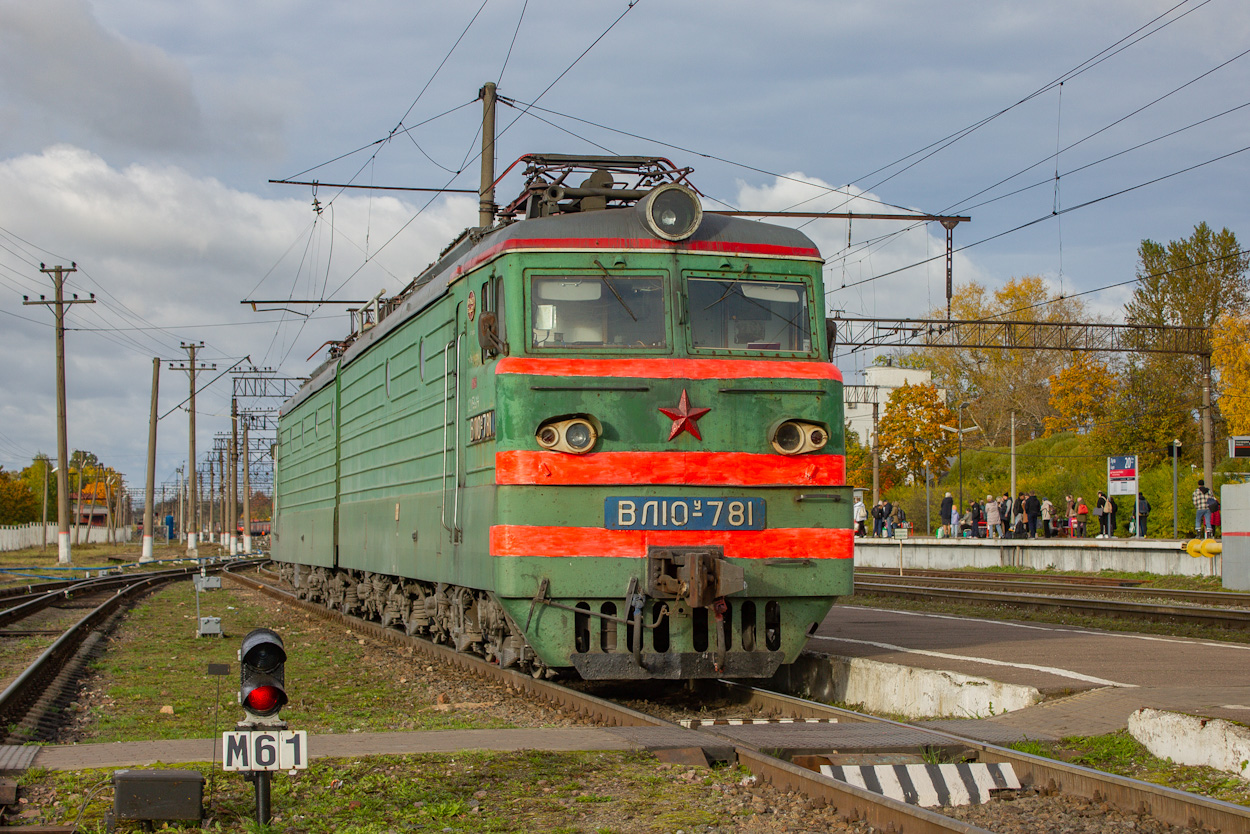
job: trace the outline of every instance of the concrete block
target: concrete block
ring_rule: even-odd
[[[1250,728],[1220,719],[1212,719],[1178,713],[1142,708],[1131,714],[1128,720],[1128,731],[1154,755],[1183,765],[1206,766],[1237,775],[1250,782]]]

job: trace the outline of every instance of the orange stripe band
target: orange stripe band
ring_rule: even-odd
[[[841,455],[814,455],[790,457],[770,454],[703,452],[599,452],[580,456],[548,451],[502,451],[495,454],[496,485],[631,485],[642,484],[708,486],[768,486],[835,487],[845,485],[845,458]]]
[[[784,379],[843,380],[835,364],[819,361],[642,358],[632,359],[546,358],[508,357],[497,361],[495,374],[523,374],[547,376],[646,378],[695,380],[712,379]]]
[[[648,546],[722,546],[726,558],[751,558],[851,559],[853,555],[853,531],[848,529],[791,528],[751,531],[628,531],[583,527],[554,527],[511,525],[491,526],[490,551],[494,557],[580,557],[645,558]]]

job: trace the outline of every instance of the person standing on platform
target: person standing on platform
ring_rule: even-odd
[[[1212,497],[1203,479],[1199,479],[1197,488],[1192,495],[1192,499],[1195,510],[1195,535],[1205,537],[1211,533],[1211,507]]]
[[[865,523],[868,517],[868,514],[861,495],[856,500],[853,507],[853,518],[855,525],[855,535],[858,537],[866,537]]]
[[[1067,536],[1071,537],[1075,535],[1077,510],[1077,505],[1071,494],[1067,494],[1065,499],[1066,503],[1065,521],[1066,523]]]
[[[1078,496],[1076,500],[1076,529],[1075,533],[1076,537],[1082,538],[1086,537],[1087,527],[1086,528],[1089,511],[1088,506],[1084,503],[1083,498]]]
[[[1095,500],[1095,506],[1092,513],[1098,518],[1099,532],[1096,538],[1103,538],[1107,536],[1106,521],[1106,495],[1101,491],[1099,491]]]
[[[1051,501],[1047,498],[1043,498],[1041,505],[1042,511],[1041,517],[1044,536],[1046,539],[1052,537],[1052,527],[1054,507]]]
[[[1106,524],[1107,530],[1106,534],[1109,539],[1115,537],[1117,505],[1112,495],[1108,495],[1105,502],[1104,517],[1107,519]]]
[[[1147,529],[1147,518],[1151,507],[1143,492],[1139,492],[1136,501],[1136,532],[1138,537],[1145,538]]]
[[[951,519],[953,503],[953,499],[950,492],[946,492],[940,504],[939,517],[940,523],[947,528],[948,535],[955,536],[955,530],[952,524]]]
[[[873,537],[878,538],[881,536],[884,518],[883,509],[883,502],[878,500],[872,509],[873,527]]]
[[[893,503],[887,499],[884,504],[882,510],[882,519],[883,523],[884,537],[891,538],[893,534],[893,530],[895,522]]]
[[[960,533],[960,515],[959,506],[952,504],[950,519],[949,518],[953,537],[958,537]]]
[[[1003,538],[1004,533],[1000,511],[997,503],[994,499],[992,495],[987,495],[985,506],[986,519],[987,525],[987,537]]]
[[[1038,523],[1041,517],[1042,510],[1040,501],[1034,492],[1030,492],[1024,503],[1024,508],[1027,521],[1027,534],[1029,538],[1037,538]]]

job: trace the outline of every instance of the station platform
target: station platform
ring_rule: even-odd
[[[1126,728],[1131,714],[1143,707],[1250,724],[1250,644],[1126,632],[1099,631],[1053,624],[1005,621],[844,605],[835,606],[808,642],[806,653],[812,655],[873,662],[897,670],[898,682],[886,677],[873,685],[886,694],[904,678],[919,672],[932,673],[931,681],[965,681],[964,688],[986,688],[985,680],[1037,692],[1032,704],[1005,712],[991,702],[967,712],[935,716],[929,726],[999,744],[1005,731],[1038,740],[1077,735],[1099,735]],[[870,709],[882,709],[881,704],[864,703]],[[818,693],[837,701],[837,693]]]

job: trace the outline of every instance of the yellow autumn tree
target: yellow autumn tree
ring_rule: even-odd
[[[890,394],[884,413],[878,425],[878,442],[881,458],[916,479],[924,477],[926,465],[934,476],[942,475],[948,468],[948,460],[956,454],[958,439],[956,435],[942,429],[943,425],[955,427],[956,414],[939,397],[936,386],[929,384],[910,385],[905,383]]]
[[[992,348],[917,348],[914,359],[933,372],[934,383],[950,392],[953,397],[968,403],[991,446],[1009,443],[1012,414],[1015,414],[1018,436],[1026,438],[1044,433],[1046,417],[1053,417],[1048,380],[1070,364],[1071,352],[1061,350],[998,349]],[[1093,322],[1095,318],[1079,298],[1065,297],[1051,288],[1040,275],[1015,277],[994,292],[972,281],[957,288],[951,303],[953,320],[983,321],[1008,327],[1021,345],[1031,341],[1030,325],[1066,322]],[[931,318],[945,318],[945,309],[932,311]]]
[[[1225,313],[1220,316],[1212,330],[1212,363],[1218,374],[1217,390],[1219,395],[1219,408],[1225,420],[1229,435],[1250,435],[1250,316]]]
[[[1081,352],[1075,354],[1070,365],[1049,377],[1050,403],[1056,414],[1045,418],[1044,424],[1046,436],[1065,431],[1089,432],[1094,426],[1105,418],[1115,378],[1106,364],[1090,353]]]

